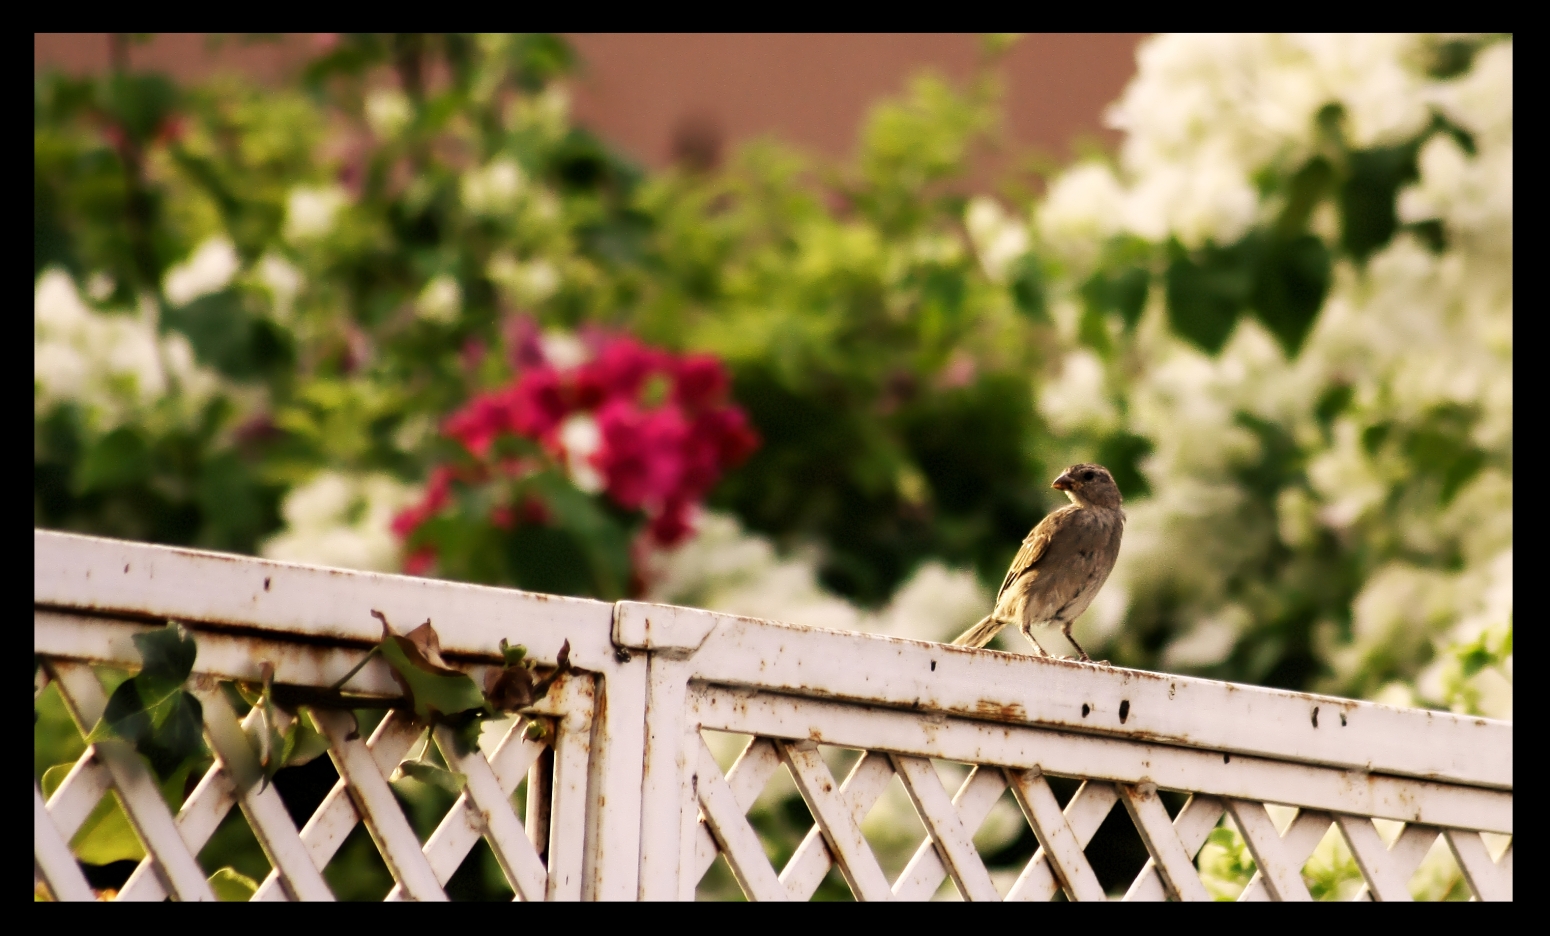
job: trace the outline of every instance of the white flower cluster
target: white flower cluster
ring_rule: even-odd
[[[191,345],[183,335],[174,332],[158,336],[155,305],[147,299],[137,312],[102,313],[87,305],[69,275],[60,270],[49,270],[40,277],[35,288],[34,363],[35,414],[41,414],[62,403],[73,403],[83,408],[94,430],[103,431],[143,418],[149,408],[175,391],[185,416],[195,414],[220,387],[219,377],[196,363]]]
[[[418,489],[381,474],[360,475],[327,470],[288,492],[281,509],[287,527],[261,545],[261,554],[268,558],[361,570],[397,572],[401,564],[400,542],[390,529],[394,516],[417,500]]]
[[[817,581],[816,556],[806,553],[782,559],[767,540],[744,532],[734,518],[709,512],[698,519],[696,537],[675,550],[655,554],[649,575],[652,600],[839,630],[857,630],[919,640],[950,640],[977,620],[989,606],[990,597],[970,572],[950,570],[938,563],[925,564],[903,585],[885,608],[871,613],[825,591]]]
[[[1354,642],[1342,641],[1330,622],[1319,631],[1317,651],[1345,681],[1377,658],[1419,659],[1510,625],[1512,524],[1512,42],[1487,44],[1467,73],[1446,81],[1429,78],[1418,64],[1425,40],[1406,36],[1163,36],[1142,47],[1139,73],[1111,114],[1126,134],[1119,173],[1095,164],[1079,166],[1055,181],[1034,225],[1047,248],[1066,259],[1080,277],[1109,237],[1126,232],[1153,241],[1230,242],[1279,209],[1258,195],[1251,181],[1263,169],[1292,170],[1315,146],[1317,113],[1330,102],[1342,105],[1352,146],[1388,145],[1414,137],[1437,111],[1473,135],[1473,154],[1448,133],[1434,134],[1420,152],[1418,181],[1399,195],[1400,221],[1441,221],[1448,246],[1438,254],[1404,231],[1360,267],[1340,260],[1328,298],[1299,356],[1290,362],[1258,322],[1245,317],[1219,356],[1207,357],[1171,335],[1155,288],[1124,375],[1105,382],[1087,351],[1070,350],[1059,379],[1041,391],[1051,424],[1103,422],[1112,416],[1092,400],[1123,381],[1129,430],[1156,443],[1144,468],[1155,493],[1131,505],[1126,544],[1109,590],[1174,590],[1198,623],[1169,647],[1164,662],[1201,665],[1223,660],[1252,616],[1229,598],[1229,578],[1278,540],[1293,549],[1309,546],[1321,529],[1380,554],[1435,557],[1429,561],[1395,560],[1373,571],[1353,606]],[[1309,489],[1283,489],[1273,520],[1256,519],[1232,466],[1255,461],[1262,441],[1242,425],[1243,413],[1283,429],[1307,457]],[[1440,413],[1462,414],[1466,444],[1484,453],[1484,464],[1449,499],[1421,477],[1424,458],[1394,439],[1421,431]],[[1468,704],[1446,691],[1442,660],[1420,681],[1420,701],[1478,707],[1487,714],[1511,717],[1510,657],[1469,678]],[[1315,415],[1320,396],[1338,385],[1349,388],[1350,403],[1325,432]],[[1076,418],[1065,407],[1070,398],[1090,401]],[[1445,569],[1451,551],[1462,569]]]

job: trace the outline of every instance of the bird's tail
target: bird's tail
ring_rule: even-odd
[[[984,617],[979,622],[951,642],[954,645],[978,648],[983,647],[991,641],[1004,626],[1004,622],[996,620],[993,614]]]

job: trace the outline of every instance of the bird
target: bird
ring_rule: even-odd
[[[954,646],[985,647],[1007,624],[1015,624],[1040,656],[1050,656],[1031,635],[1033,626],[1058,625],[1084,662],[1092,659],[1070,633],[1074,620],[1087,609],[1106,581],[1118,557],[1125,521],[1121,494],[1110,472],[1101,465],[1083,463],[1070,466],[1053,481],[1052,488],[1065,492],[1071,503],[1045,516],[1025,538],[1004,579],[992,612],[953,641]]]

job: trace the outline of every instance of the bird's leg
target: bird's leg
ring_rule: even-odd
[[[1085,650],[1076,640],[1072,634],[1072,628],[1075,621],[1068,621],[1062,625],[1062,632],[1065,637],[1079,653],[1083,662],[1092,662],[1091,658]]]
[[[1031,632],[1031,625],[1027,622],[1023,622],[1018,625],[1018,629],[1034,648],[1037,656],[1043,656],[1048,657],[1050,654],[1042,648],[1034,638]]]

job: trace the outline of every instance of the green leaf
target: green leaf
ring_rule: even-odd
[[[328,751],[328,740],[313,726],[309,714],[300,711],[285,735],[281,765],[288,767],[306,764]]]
[[[1046,290],[1043,273],[1037,258],[1030,254],[1018,260],[1013,268],[1010,286],[1013,298],[1017,308],[1022,314],[1035,321],[1048,321]]]
[[[90,447],[76,469],[75,485],[80,494],[126,486],[142,481],[150,476],[151,464],[149,448],[139,431],[127,426],[113,430]]]
[[[524,665],[527,652],[525,645],[509,645],[506,638],[502,638],[499,645],[503,656],[504,663],[507,667]]]
[[[196,641],[182,625],[170,620],[165,627],[157,631],[135,634],[132,638],[142,658],[143,668],[136,678],[144,688],[154,692],[164,686],[174,689],[182,686],[192,671],[197,655]]]
[[[210,876],[208,882],[217,899],[223,902],[245,902],[251,899],[259,886],[257,881],[228,866],[220,869]]]
[[[115,793],[109,792],[103,796],[71,840],[71,846],[76,858],[86,864],[104,865],[119,861],[138,861],[144,858],[146,853]]]
[[[1322,306],[1330,286],[1332,261],[1329,251],[1320,238],[1310,234],[1304,234],[1288,240],[1272,239],[1267,248],[1258,272],[1253,300],[1257,316],[1277,339],[1290,359],[1297,355]]]
[[[398,765],[394,779],[406,777],[437,787],[455,795],[462,792],[467,782],[467,775],[424,761],[404,761]]]
[[[1110,274],[1101,270],[1093,275],[1081,288],[1081,295],[1089,310],[1101,313],[1118,313],[1125,323],[1127,330],[1133,329],[1139,320],[1145,304],[1150,284],[1150,272],[1142,266],[1131,266]]]
[[[1176,243],[1172,245],[1173,258],[1166,275],[1166,295],[1170,322],[1174,332],[1213,356],[1221,350],[1254,292],[1258,241],[1251,235],[1237,244],[1224,248],[1209,244],[1192,258]]]
[[[415,641],[392,633],[385,619],[376,613],[383,622],[384,634],[381,650],[409,699],[418,718],[423,721],[446,722],[452,716],[472,710],[483,710],[485,703],[484,696],[472,679],[465,674],[439,664],[439,644],[428,622],[410,633],[428,635],[428,641],[417,645]]]

